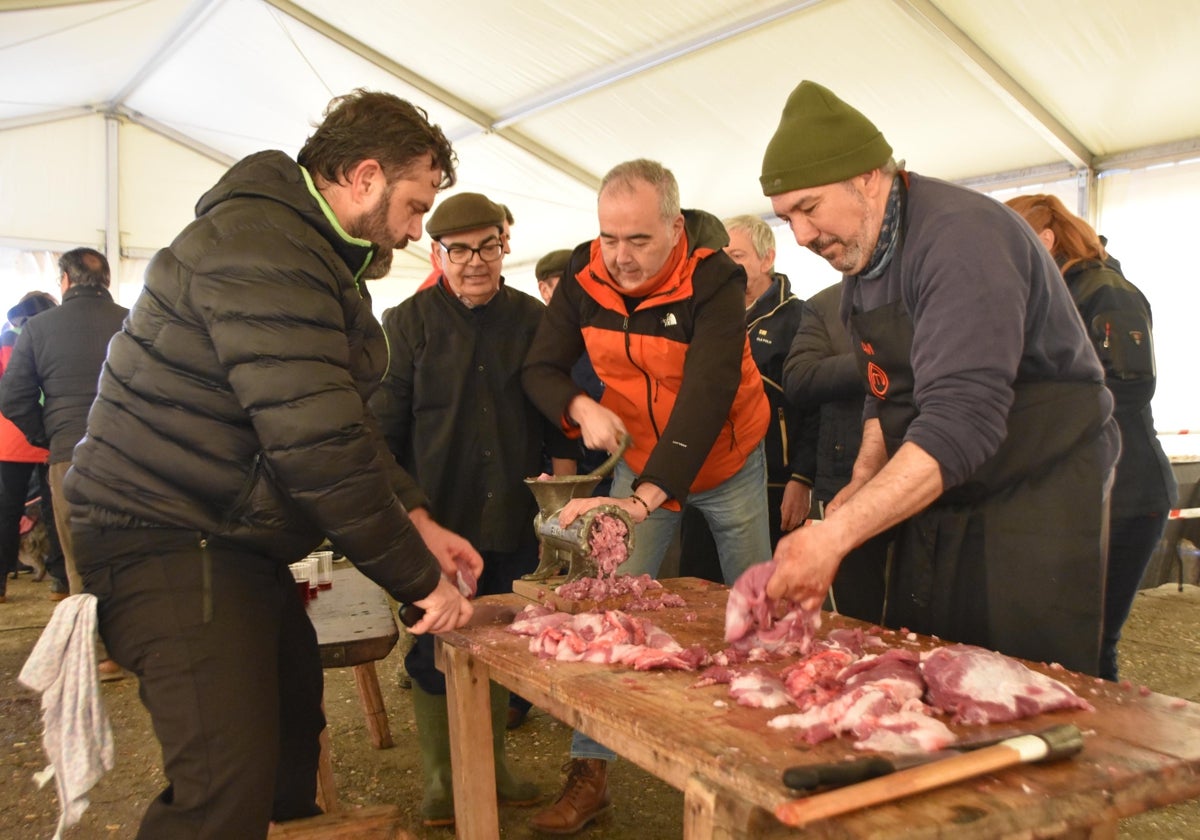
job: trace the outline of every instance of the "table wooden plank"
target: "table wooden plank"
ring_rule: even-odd
[[[323,668],[354,666],[375,661],[388,655],[399,639],[399,632],[386,592],[352,566],[347,564],[335,568],[333,574],[333,588],[320,591],[319,596],[308,604],[307,611],[317,633]]]
[[[809,826],[805,837],[875,838],[996,837],[1048,832],[1105,833],[1114,819],[1200,794],[1200,705],[1115,685],[1032,662],[1031,667],[1065,682],[1096,707],[1096,712],[1056,712],[1009,724],[981,727],[951,726],[961,737],[974,739],[1074,722],[1085,732],[1085,750],[1073,760],[1049,765],[1026,765]],[[782,711],[736,707],[724,686],[692,689],[696,674],[679,672],[637,672],[624,667],[541,660],[528,651],[528,637],[515,636],[499,626],[483,626],[442,634],[441,643],[486,664],[493,678],[681,790],[697,790],[694,776],[753,808],[769,810],[792,795],[779,779],[785,766],[858,756],[845,738],[814,745],[798,743],[795,732],[770,730],[766,722]],[[723,647],[725,591],[683,591],[688,607],[645,614],[686,646],[698,642],[713,652]],[[881,634],[889,645],[921,651],[941,644],[935,639],[886,631]],[[824,628],[869,626],[848,618],[826,615]],[[491,596],[484,601],[520,606],[518,595]],[[712,819],[700,811],[699,823]]]
[[[360,705],[363,710],[372,745],[377,749],[391,748],[393,744],[374,661],[386,657],[398,642],[399,633],[390,601],[382,589],[352,566],[346,565],[333,569],[333,588],[324,590],[306,608],[316,634],[323,668],[349,667],[353,669]],[[326,813],[338,811],[339,803],[332,768],[331,746],[327,727],[321,731],[318,765],[318,798]]]

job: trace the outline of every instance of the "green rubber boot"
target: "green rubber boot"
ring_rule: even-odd
[[[541,796],[535,784],[516,778],[509,770],[505,757],[505,737],[507,726],[509,698],[509,690],[493,682],[490,685],[490,700],[492,723],[495,774],[498,799],[501,803],[521,807],[531,806],[540,801]]]
[[[453,825],[455,821],[452,788],[448,715],[445,695],[430,695],[414,681],[411,692],[424,777],[424,790],[420,812],[424,826],[429,827]]]

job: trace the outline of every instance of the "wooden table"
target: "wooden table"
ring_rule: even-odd
[[[352,667],[360,704],[363,710],[372,744],[377,749],[391,748],[393,743],[374,662],[387,656],[397,643],[399,634],[391,604],[383,590],[348,563],[333,570],[333,588],[319,591],[318,597],[308,603],[307,610],[317,634],[322,666],[326,668]],[[328,813],[339,809],[332,772],[328,729],[322,731],[318,776],[318,792],[323,809]]]
[[[795,732],[769,730],[766,721],[785,710],[760,710],[734,706],[724,685],[693,690],[694,672],[638,672],[622,667],[540,660],[528,650],[529,638],[508,633],[500,623],[443,633],[437,640],[438,663],[447,677],[458,837],[495,838],[499,832],[488,709],[488,679],[496,680],[685,793],[684,836],[688,838],[802,836],[774,820],[773,809],[791,795],[780,781],[782,769],[791,765],[856,757],[847,739],[835,739],[813,746],[797,746]],[[1085,749],[1076,758],[1052,764],[1023,766],[807,826],[801,835],[807,838],[881,838],[1115,837],[1117,819],[1200,795],[1200,705],[1040,665],[1031,665],[1071,686],[1097,709],[1093,712],[1057,712],[994,727],[951,727],[963,737],[980,738],[1074,722],[1085,732]],[[701,642],[712,652],[722,648],[726,589],[692,580],[664,582],[684,595],[689,606],[647,614],[685,646]],[[888,644],[924,650],[940,644],[934,639],[882,632]],[[515,594],[479,599],[521,608],[529,602]],[[867,626],[845,617],[826,615],[824,628]]]

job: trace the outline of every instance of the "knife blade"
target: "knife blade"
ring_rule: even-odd
[[[489,604],[474,604],[474,611],[471,618],[462,627],[475,627],[493,624],[504,624],[511,623],[516,615],[516,608],[507,605],[487,603]],[[406,627],[412,627],[424,617],[425,610],[411,603],[402,603],[397,611],[401,622]]]

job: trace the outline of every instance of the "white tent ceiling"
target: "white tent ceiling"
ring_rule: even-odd
[[[722,215],[770,212],[756,182],[762,154],[789,91],[804,77],[820,81],[868,114],[912,169],[952,180],[979,181],[1090,173],[1145,159],[1200,155],[1200,2],[1196,0],[514,0],[335,0],[94,0],[87,2],[0,0],[0,244],[73,245],[87,242],[135,256],[166,244],[190,218],[195,200],[233,160],[262,148],[296,152],[331,97],[361,86],[391,91],[423,105],[454,141],[461,163],[458,190],[478,190],[510,206],[517,220],[507,272],[527,270],[542,253],[594,236],[594,189],[611,165],[636,156],[660,159],[677,173],[684,203]],[[426,273],[425,249],[416,245],[397,264],[396,275],[409,281]]]

